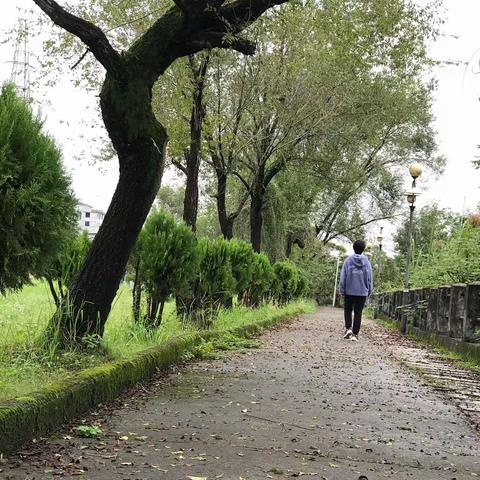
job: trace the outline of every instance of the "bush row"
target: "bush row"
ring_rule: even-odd
[[[182,222],[176,221],[171,214],[156,209],[149,217],[140,235],[134,252],[131,257],[129,269],[133,279],[133,314],[137,321],[144,320],[150,326],[160,325],[164,303],[173,295],[177,300],[177,310],[200,320],[205,324],[214,316],[219,307],[230,307],[233,303],[234,298],[246,305],[255,307],[266,301],[273,301],[279,304],[283,304],[295,298],[305,295],[308,288],[307,278],[293,263],[286,261],[271,263],[266,255],[254,252],[249,243],[235,239],[231,240],[202,238],[197,240],[191,229]],[[142,292],[145,292],[146,302],[142,302]],[[146,307],[142,309],[142,303],[146,303]]]

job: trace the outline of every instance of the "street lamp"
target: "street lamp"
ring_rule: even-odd
[[[409,165],[409,172],[413,180],[412,181],[411,189],[404,194],[408,202],[410,210],[407,243],[407,248],[406,265],[404,281],[404,286],[405,290],[409,289],[410,266],[411,262],[412,237],[413,231],[413,218],[415,207],[415,203],[417,198],[422,192],[416,188],[416,180],[422,173],[423,169],[421,165],[417,163]],[[401,330],[404,334],[407,328],[406,321],[406,315],[402,315]]]
[[[341,255],[339,251],[335,250],[333,251],[332,252],[332,256],[337,259],[336,265],[336,269],[334,287],[332,306],[333,307],[335,307],[336,301],[337,293],[338,275],[341,257]]]
[[[406,268],[404,281],[404,285],[405,289],[409,289],[410,264],[411,262],[411,249],[413,229],[413,218],[415,207],[415,203],[417,198],[421,193],[416,186],[416,181],[418,177],[422,174],[423,169],[421,165],[416,163],[410,165],[409,172],[413,180],[412,181],[411,189],[405,193],[406,198],[409,205],[410,212],[409,219],[408,236],[407,247]]]
[[[382,251],[383,243],[382,245],[383,239],[383,227],[380,227],[380,232],[377,238],[379,248],[378,267],[377,273],[378,281],[380,280],[381,265],[382,257]]]

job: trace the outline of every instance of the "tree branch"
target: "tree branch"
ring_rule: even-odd
[[[228,215],[228,220],[233,221],[239,216],[243,209],[250,195],[249,191],[246,192],[246,193],[240,201],[238,206],[235,212],[233,212]]]
[[[355,225],[349,228],[342,231],[336,232],[335,234],[331,235],[327,238],[324,239],[324,243],[327,243],[335,238],[336,238],[354,230],[357,228],[379,221],[384,220],[388,220],[397,217],[401,216],[403,214],[390,214],[392,215],[388,215],[375,218],[369,220]]]
[[[179,161],[175,159],[173,159],[172,162],[173,165],[186,175],[187,175],[187,170],[185,166]]]
[[[112,47],[105,34],[99,27],[87,21],[68,12],[54,0],[33,0],[38,7],[57,25],[71,33],[80,39],[88,48],[109,73],[114,76],[119,76],[124,68],[123,62],[119,53]]]
[[[250,194],[251,190],[251,186],[248,183],[239,172],[235,171],[231,173],[238,178],[245,187],[248,193],[249,192]]]
[[[177,0],[176,5],[154,23],[128,50],[128,60],[132,66],[140,70],[143,76],[152,84],[176,58],[196,53],[205,48],[223,48],[234,49],[245,54],[254,54],[254,46],[252,42],[242,38],[238,34],[250,25],[266,11],[270,8],[287,2],[289,0],[235,0],[225,5],[221,0],[209,2],[199,2],[206,7],[202,11],[190,0]],[[195,18],[190,21],[185,22],[185,8],[188,16],[195,12]]]
[[[228,37],[224,32],[209,32],[207,33],[202,33],[198,39],[193,39],[186,43],[187,49],[193,49],[197,51],[204,49],[218,48],[235,50],[245,55],[253,55],[256,50],[256,45],[247,39],[239,36]]]

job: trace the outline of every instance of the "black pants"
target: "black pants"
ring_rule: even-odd
[[[344,300],[344,309],[345,325],[346,329],[352,329],[352,309],[354,313],[353,326],[353,334],[358,335],[361,325],[362,313],[367,297],[363,296],[345,295]]]

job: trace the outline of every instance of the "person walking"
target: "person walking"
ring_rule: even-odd
[[[361,240],[356,240],[353,244],[353,249],[355,253],[347,258],[343,264],[340,278],[339,291],[344,297],[345,339],[350,339],[357,342],[361,324],[363,309],[365,305],[367,297],[371,295],[373,286],[373,279],[372,268],[369,260],[363,253],[366,247],[365,241]],[[353,330],[352,327],[352,310],[353,312]]]

